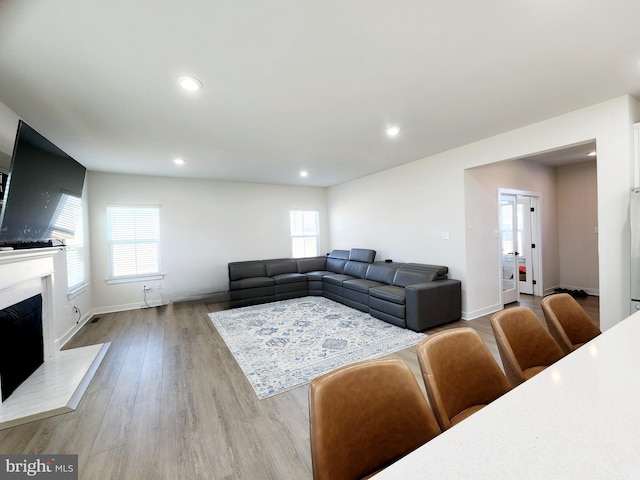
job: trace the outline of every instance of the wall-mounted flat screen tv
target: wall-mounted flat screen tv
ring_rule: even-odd
[[[0,219],[0,244],[18,247],[31,245],[38,246],[43,243],[64,244],[65,240],[73,237],[79,220],[81,209],[81,200],[86,168],[64,152],[20,119],[18,127],[7,184],[5,189]]]

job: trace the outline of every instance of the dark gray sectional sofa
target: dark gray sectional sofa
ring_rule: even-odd
[[[229,291],[232,307],[243,306],[312,295],[323,296],[368,313],[372,316],[392,324],[417,331],[423,331],[461,318],[461,284],[459,280],[448,279],[448,268],[444,266],[411,263],[375,262],[375,250],[354,248],[350,250],[334,250],[326,256],[293,259],[289,258],[232,262],[228,264],[229,274]]]

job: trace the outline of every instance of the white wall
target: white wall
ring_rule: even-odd
[[[598,195],[600,315],[602,328],[607,329],[629,315],[629,244],[628,199],[632,178],[632,124],[638,120],[638,101],[628,96],[618,98],[432,156],[383,172],[330,188],[328,193],[331,245],[369,246],[380,251],[380,257],[449,265],[452,278],[461,279],[463,286],[463,313],[484,311],[494,304],[495,296],[487,290],[487,283],[497,283],[498,275],[481,269],[467,271],[469,264],[483,254],[484,244],[468,243],[466,239],[465,190],[464,171],[469,168],[533,154],[595,139],[598,147],[597,177]],[[447,232],[451,240],[442,240],[442,232]],[[494,293],[500,288],[497,284],[490,287]]]
[[[19,118],[17,114],[16,114],[4,104],[0,102],[0,152],[2,152],[10,157],[13,151],[14,144]]]
[[[93,299],[96,312],[115,311],[143,306],[142,282],[108,285],[105,280],[108,276],[108,253],[106,239],[106,205],[160,205],[162,271],[166,273],[159,292],[155,289],[157,281],[151,282],[152,291],[146,296],[150,303],[175,301],[206,296],[227,290],[228,282],[227,264],[231,261],[291,257],[289,213],[290,209],[307,209],[320,210],[320,254],[329,250],[327,226],[326,189],[322,188],[286,186],[102,173],[90,172],[88,176]]]
[[[557,168],[558,183],[559,266],[560,274],[559,286],[573,290],[584,290],[591,294],[597,294],[599,289],[598,266],[598,253],[597,180],[597,166],[596,160]]]

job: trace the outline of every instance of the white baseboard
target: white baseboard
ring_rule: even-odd
[[[62,349],[75,335],[92,317],[93,313],[91,311],[86,314],[71,328],[66,332],[58,339],[54,342],[58,351]]]
[[[471,312],[464,312],[463,310],[462,317],[463,320],[472,320],[489,314],[494,313],[503,309],[503,304],[496,304],[491,306]]]

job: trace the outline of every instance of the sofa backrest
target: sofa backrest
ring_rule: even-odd
[[[435,274],[437,278],[436,279],[448,279],[448,267],[440,265],[423,264],[415,263],[405,263],[401,265],[404,268],[414,269],[431,272]]]
[[[229,274],[229,280],[231,281],[254,277],[266,277],[267,275],[264,262],[260,260],[255,260],[249,261],[232,262],[228,264]]]
[[[393,281],[393,285],[401,287],[405,287],[411,285],[429,282],[437,279],[437,272],[399,267],[396,272]]]
[[[334,249],[326,256],[329,258],[341,259],[345,260],[345,261],[349,259],[350,251],[348,250],[344,250]]]
[[[326,264],[327,256],[319,256],[317,257],[311,257],[299,258],[295,259],[297,266],[297,273],[305,273],[315,271],[324,271],[326,268]]]
[[[354,261],[348,260],[344,266],[343,272],[344,274],[359,278],[364,278],[367,270],[370,264],[358,261]]]
[[[376,263],[369,265],[367,271],[365,275],[365,279],[382,283],[392,285],[395,274],[398,267],[397,265],[390,265],[382,263]]]
[[[272,277],[277,275],[289,273],[297,273],[297,265],[295,260],[291,258],[284,258],[280,259],[275,259],[265,260],[264,262],[266,269],[266,273],[268,277]]]
[[[368,249],[352,248],[349,253],[349,260],[354,261],[369,263],[373,263],[375,258],[376,252],[375,250]]]
[[[334,250],[327,256],[326,263],[326,270],[337,273],[343,273],[344,266],[349,257],[350,252],[347,250]]]

